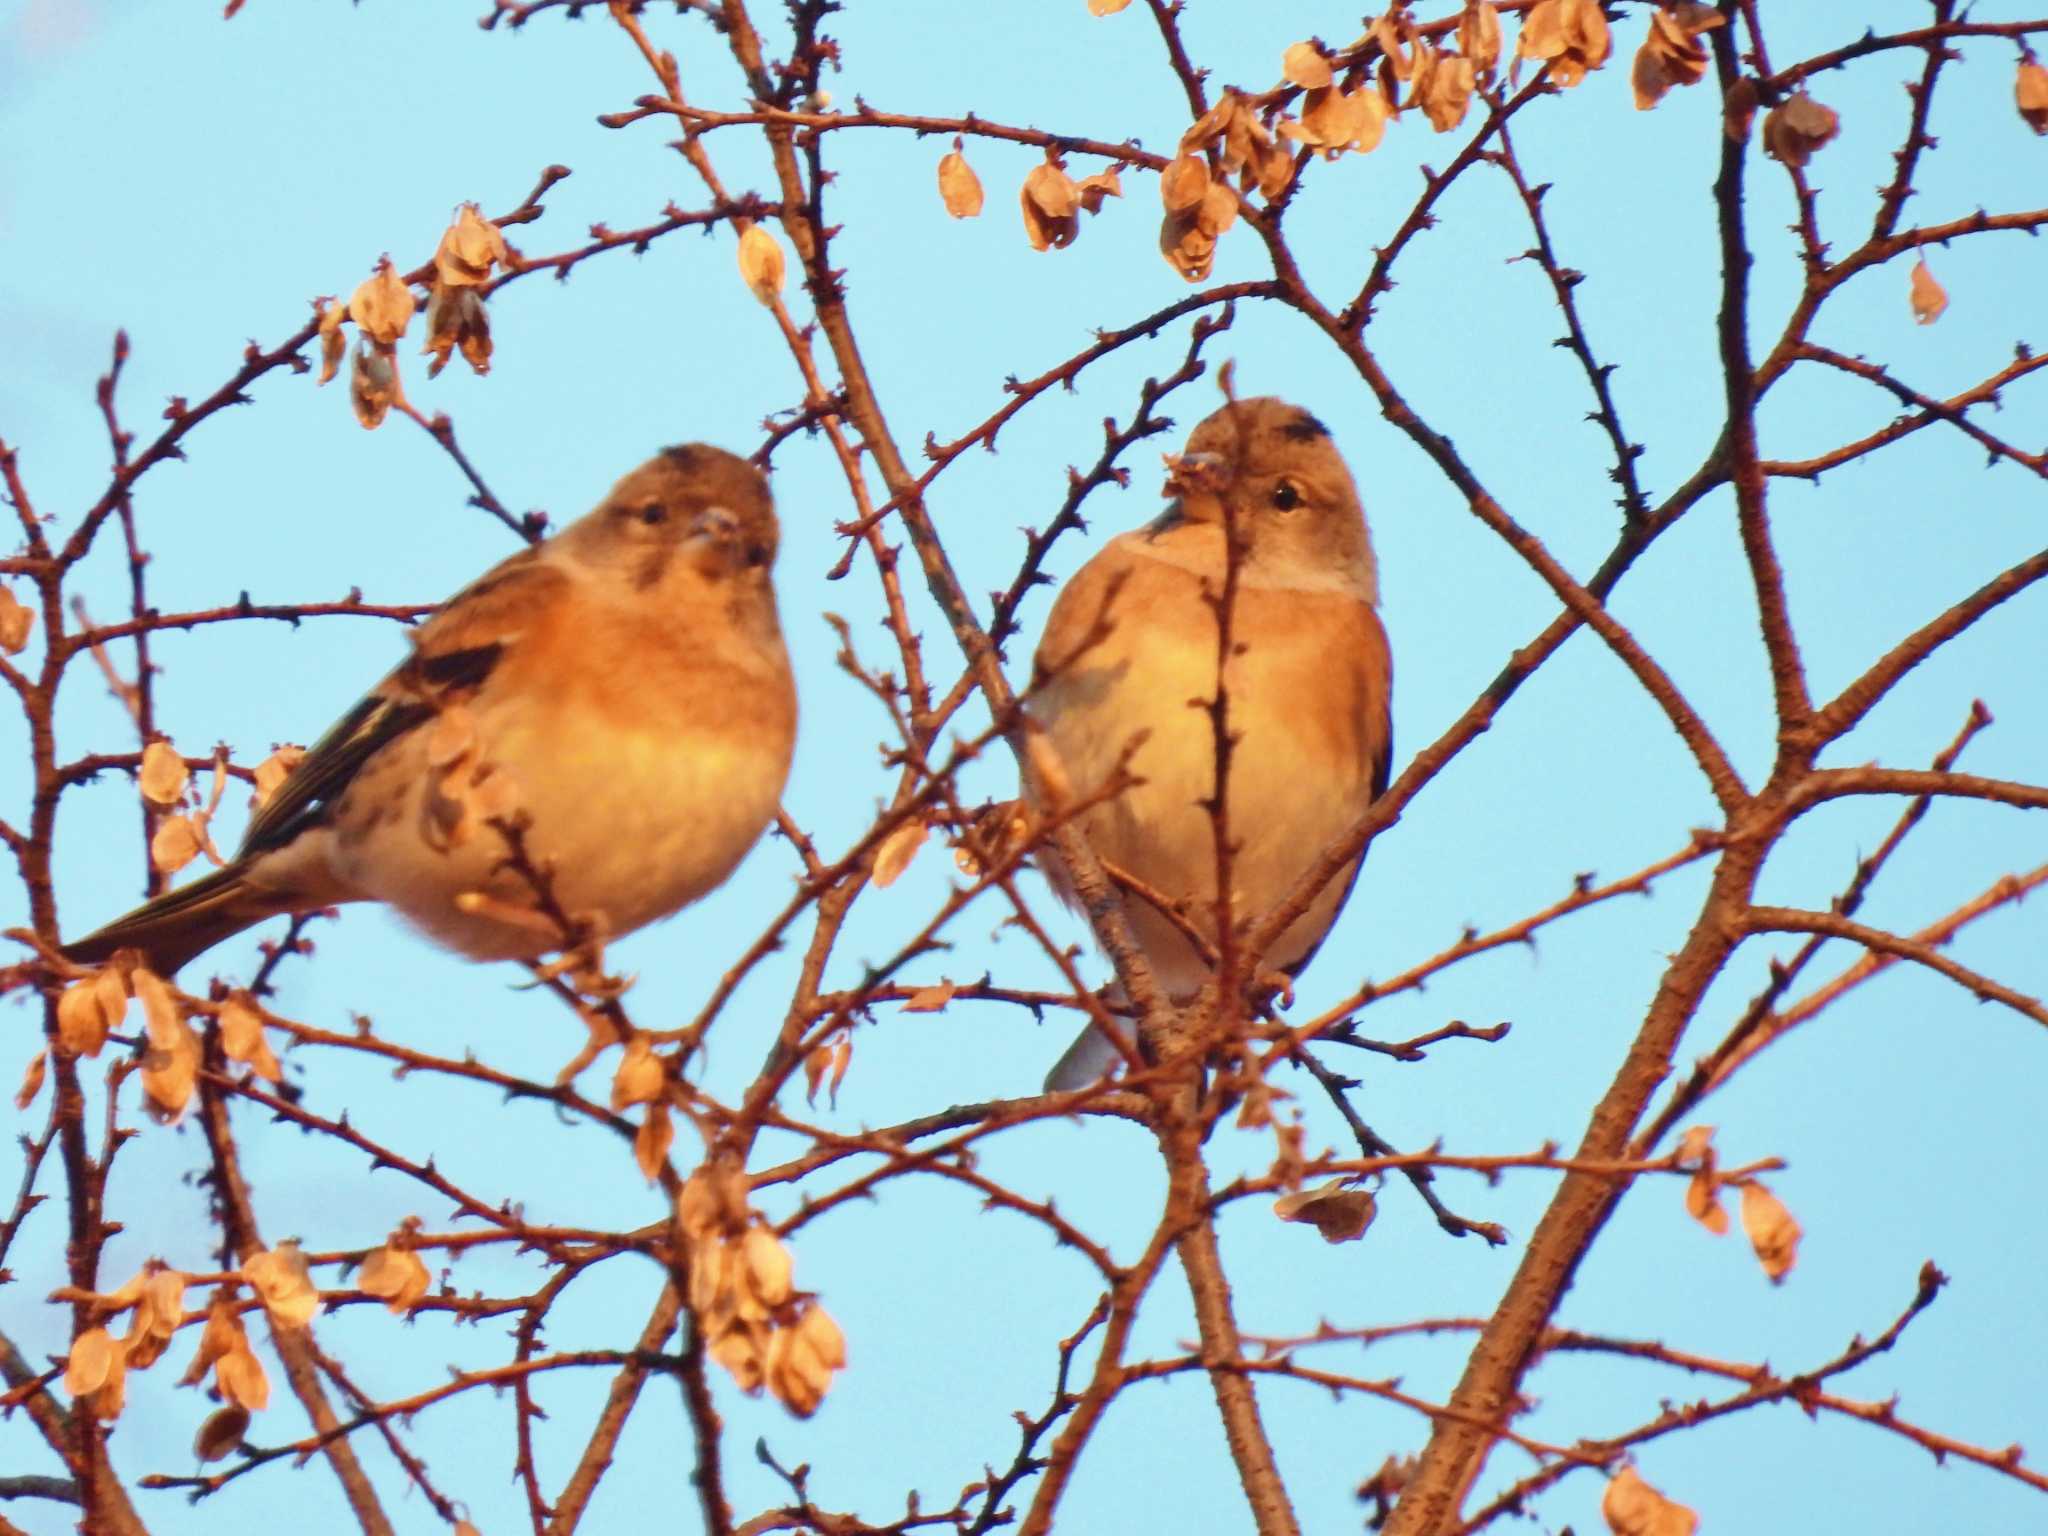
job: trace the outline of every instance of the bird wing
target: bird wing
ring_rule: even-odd
[[[383,748],[434,719],[442,709],[473,697],[523,635],[564,593],[571,579],[557,566],[542,562],[537,547],[511,557],[448,600],[413,633],[413,653],[323,735],[251,821],[238,852],[238,861],[280,847],[320,821],[368,761]]]
[[[1119,598],[1134,574],[1135,559],[1120,537],[1104,547],[1060,587],[1034,656],[1032,682],[1035,689],[1074,664],[1085,652],[1105,638],[1111,622],[1125,618]]]

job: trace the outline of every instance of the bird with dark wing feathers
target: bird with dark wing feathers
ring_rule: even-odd
[[[550,538],[506,560],[446,602],[414,632],[412,653],[325,735],[257,813],[227,866],[159,897],[63,949],[74,963],[93,964],[131,947],[164,976],[241,930],[272,916],[362,900],[386,902],[437,941],[476,959],[529,958],[561,945],[545,922],[525,921],[535,896],[488,819],[517,815],[534,865],[548,869],[558,908],[613,938],[671,914],[722,884],[773,818],[790,766],[797,705],[771,579],[779,531],[767,483],[747,461],[712,446],[668,448],[620,480],[596,509]]]

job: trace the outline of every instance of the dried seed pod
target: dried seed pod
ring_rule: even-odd
[[[1305,1190],[1283,1197],[1274,1204],[1274,1214],[1283,1220],[1306,1223],[1315,1226],[1326,1242],[1335,1243],[1356,1240],[1364,1235],[1375,1215],[1375,1201],[1370,1191],[1346,1187],[1346,1181],[1339,1177],[1315,1189]]]
[[[1190,213],[1201,206],[1208,192],[1211,180],[1207,161],[1198,154],[1183,153],[1170,163],[1161,175],[1160,186],[1162,202],[1170,214]]]
[[[0,584],[0,650],[10,655],[19,654],[25,647],[34,624],[35,612],[15,598],[11,588]]]
[[[364,1293],[383,1299],[389,1311],[395,1315],[404,1315],[425,1295],[432,1283],[429,1271],[416,1252],[404,1244],[406,1235],[402,1229],[366,1256],[357,1274],[357,1285]]]
[[[1029,240],[1034,250],[1060,249],[1070,245],[1078,235],[1081,198],[1079,187],[1056,160],[1050,158],[1028,173],[1020,191],[1020,205]]]
[[[437,376],[457,348],[479,376],[488,374],[493,350],[487,309],[482,295],[472,286],[446,287],[437,285],[431,294],[427,310],[428,337],[422,352],[432,358],[428,372],[430,378]]]
[[[771,305],[782,291],[785,275],[785,259],[781,246],[760,222],[750,223],[740,237],[736,254],[742,279],[762,304]]]
[[[1692,1536],[1698,1525],[1698,1516],[1692,1510],[1671,1500],[1641,1478],[1633,1466],[1625,1466],[1609,1483],[1602,1500],[1602,1516],[1615,1536]]]
[[[296,1239],[289,1239],[254,1255],[241,1266],[241,1277],[255,1290],[274,1324],[287,1327],[304,1327],[321,1307],[319,1293],[312,1283],[306,1262]]]
[[[1774,1284],[1781,1283],[1796,1264],[1798,1245],[1803,1234],[1800,1225],[1780,1200],[1762,1183],[1752,1179],[1742,1183],[1741,1215],[1744,1229],[1766,1274]]]
[[[1502,45],[1502,35],[1498,12],[1491,0],[1466,0],[1465,10],[1460,18],[1457,31],[1459,52],[1469,59],[1478,78],[1489,83],[1497,67]]]
[[[190,779],[190,772],[185,762],[167,740],[150,741],[143,753],[138,781],[140,791],[144,798],[157,807],[167,808],[180,803]]]
[[[1333,77],[1330,63],[1313,42],[1304,40],[1293,44],[1285,50],[1282,63],[1283,76],[1291,83],[1305,89],[1327,87],[1332,83]]]
[[[250,1424],[251,1416],[248,1409],[238,1404],[232,1404],[216,1411],[203,1422],[194,1439],[194,1455],[202,1463],[223,1459],[242,1444]]]
[[[953,150],[941,158],[937,171],[939,191],[947,213],[957,219],[979,216],[984,204],[984,192],[979,178],[964,158],[962,140],[956,136]]]
[[[373,275],[358,286],[348,303],[349,315],[361,333],[384,346],[392,346],[404,333],[417,305],[410,290],[387,256],[380,261]]]
[[[511,265],[510,252],[499,227],[483,217],[476,203],[463,203],[458,209],[454,219],[441,238],[435,254],[436,287],[452,288],[482,284],[489,279],[494,264]]]
[[[1477,79],[1472,61],[1458,54],[1445,54],[1436,57],[1426,80],[1417,86],[1417,97],[1425,115],[1437,132],[1447,132],[1459,126],[1467,115]]]
[[[1759,104],[1758,86],[1752,77],[1745,75],[1738,77],[1725,94],[1723,106],[1723,125],[1726,136],[1733,142],[1741,143],[1746,141],[1751,131]]]
[[[1931,324],[1938,319],[1948,306],[1948,297],[1945,290],[1934,277],[1923,255],[1915,264],[1910,275],[1910,303],[1917,323],[1924,325]]]
[[[1839,115],[1801,90],[1788,98],[1766,114],[1763,131],[1763,142],[1766,153],[1788,165],[1804,168],[1813,153],[1839,134]]]
[[[395,359],[388,348],[375,345],[365,336],[360,339],[353,357],[351,372],[351,403],[360,424],[367,430],[378,427],[400,395]]]
[[[634,1140],[634,1153],[636,1164],[649,1184],[657,1183],[674,1141],[674,1128],[667,1103],[655,1103],[648,1106]]]
[[[2048,134],[2048,72],[2029,54],[2023,58],[2018,70],[2015,86],[2016,105],[2020,115],[2037,134]]]

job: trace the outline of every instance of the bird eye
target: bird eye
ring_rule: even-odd
[[[1298,488],[1292,482],[1281,480],[1274,488],[1271,494],[1271,503],[1277,510],[1290,511],[1301,505],[1303,498]]]
[[[650,502],[639,508],[636,515],[643,525],[652,526],[665,522],[667,515],[667,507],[662,502]]]

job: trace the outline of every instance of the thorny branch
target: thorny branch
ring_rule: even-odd
[[[466,1518],[407,1430],[413,1418],[452,1400],[499,1395],[513,1448],[509,1466],[535,1533],[568,1533],[586,1522],[615,1458],[631,1452],[627,1429],[657,1375],[675,1380],[692,1446],[692,1495],[706,1530],[1048,1532],[1109,1415],[1144,1411],[1127,1388],[1187,1373],[1205,1377],[1243,1495],[1261,1532],[1293,1532],[1303,1493],[1283,1476],[1258,1390],[1292,1383],[1398,1404],[1427,1425],[1420,1461],[1379,1491],[1405,1536],[1501,1529],[1577,1470],[1700,1424],[1792,1401],[2048,1491],[2018,1450],[1994,1451],[1843,1395],[1826,1383],[1891,1348],[1944,1278],[1930,1266],[1911,1305],[1882,1334],[1785,1378],[1761,1366],[1559,1326],[1557,1311],[1577,1269],[1636,1180],[1693,1183],[1697,1153],[1656,1149],[1736,1072],[1902,959],[2048,1024],[2048,1005],[2010,979],[1947,952],[1961,934],[2048,884],[2048,865],[1988,873],[1978,895],[1908,931],[1857,916],[1872,883],[1931,806],[1971,801],[1987,816],[2048,808],[2048,785],[1956,771],[1983,705],[1929,769],[1817,765],[1924,663],[2023,604],[2035,618],[2048,551],[2001,569],[1861,665],[1831,701],[1810,684],[1801,574],[1771,501],[1789,478],[1829,482],[1935,426],[1967,438],[1992,464],[2048,478],[2048,453],[1986,418],[2024,390],[2043,356],[2027,347],[1958,393],[1919,389],[1888,359],[1821,342],[1828,306],[1858,276],[1899,266],[1928,246],[2048,227],[2048,209],[1953,211],[1901,227],[1915,196],[1928,197],[1949,66],[2000,46],[2028,61],[2048,22],[1972,20],[1933,0],[1930,23],[1773,65],[1763,35],[1766,0],[1722,6],[1706,91],[1771,110],[1849,69],[1912,71],[1890,176],[1865,235],[1841,253],[1826,160],[1785,167],[1795,221],[1789,243],[1766,245],[1757,172],[1744,139],[1722,137],[1712,203],[1722,278],[1714,324],[1722,399],[1711,446],[1660,502],[1621,423],[1651,416],[1652,379],[1625,398],[1562,249],[1575,247],[1519,153],[1542,115],[1591,110],[1567,57],[1532,45],[1523,76],[1478,79],[1461,140],[1405,206],[1376,213],[1344,268],[1303,261],[1298,210],[1335,183],[1339,167],[1285,140],[1291,169],[1270,195],[1229,190],[1265,267],[1133,311],[1035,359],[988,398],[923,436],[925,466],[912,470],[905,391],[869,364],[862,327],[877,325],[841,266],[841,226],[874,217],[836,178],[867,145],[934,137],[1094,158],[1150,186],[1184,123],[1110,118],[1082,131],[825,99],[827,75],[859,64],[825,28],[829,0],[792,0],[772,37],[744,0],[493,0],[483,31],[536,29],[555,20],[606,19],[626,42],[607,127],[668,123],[706,201],[511,254],[478,298],[541,304],[577,272],[683,232],[774,228],[796,250],[803,298],[763,295],[795,374],[765,424],[756,462],[819,451],[845,482],[845,502],[791,542],[871,603],[893,656],[873,663],[839,620],[839,665],[855,697],[884,724],[872,821],[850,833],[793,803],[777,820],[799,872],[794,888],[686,1021],[642,1029],[602,972],[593,935],[555,901],[546,865],[507,823],[508,861],[569,953],[538,984],[590,1032],[570,1070],[554,1080],[483,1053],[424,1048],[396,1021],[300,1021],[266,1002],[288,957],[314,959],[305,916],[271,950],[245,993],[264,1038],[290,1045],[288,1078],[226,1056],[228,982],[175,995],[209,1052],[195,1079],[213,1230],[169,1261],[252,1319],[261,1306],[243,1267],[266,1252],[243,1147],[273,1133],[253,1110],[366,1172],[391,1172],[461,1230],[422,1229],[398,1246],[445,1264],[439,1287],[410,1297],[415,1329],[512,1318],[510,1353],[380,1396],[356,1363],[272,1317],[270,1343],[313,1428],[277,1444],[255,1427],[234,1465],[123,1481],[101,1414],[0,1338],[8,1410],[21,1407],[50,1458],[48,1472],[0,1479],[0,1495],[67,1499],[92,1529],[139,1532],[128,1489],[179,1489],[195,1499],[319,1454],[356,1524],[387,1530],[388,1469],[353,1450],[372,1428],[397,1469],[438,1518]],[[1535,577],[1550,615],[1274,910],[1245,914],[1231,904],[1243,831],[1225,800],[1240,743],[1223,667],[1239,654],[1236,553],[1214,599],[1211,809],[1218,874],[1213,945],[1185,895],[1102,866],[1080,831],[1080,812],[1116,799],[1129,765],[1075,801],[1040,735],[1007,648],[1091,500],[1175,424],[1160,409],[1210,370],[1215,338],[1267,313],[1302,322],[1516,569]],[[682,1168],[737,1169],[752,1231],[802,1251],[814,1223],[853,1219],[934,1179],[1048,1234],[1101,1295],[1054,1352],[1044,1407],[1018,1414],[1016,1448],[967,1471],[949,1508],[863,1516],[826,1508],[813,1471],[761,1449],[789,1498],[747,1515],[730,1443],[734,1411],[687,1236],[669,1217]],[[131,354],[118,333],[96,396],[112,459],[103,485],[57,537],[14,448],[0,443],[0,483],[22,529],[0,575],[40,631],[39,651],[8,645],[0,671],[24,719],[27,805],[0,823],[23,886],[27,955],[0,978],[40,990],[42,1128],[22,1138],[23,1166],[0,1236],[0,1260],[55,1267],[77,1342],[108,1316],[108,1251],[142,1125],[131,1085],[155,1069],[152,1038],[119,1027],[105,1059],[63,1048],[55,835],[64,796],[110,773],[138,774],[164,734],[155,681],[198,628],[369,616],[412,624],[431,610],[370,601],[234,602],[163,613],[149,600],[149,547],[185,533],[154,502],[155,472],[274,374],[310,369],[318,315],[270,346],[255,343],[199,403],[175,397],[148,441],[122,424],[119,383]],[[1303,1023],[1283,1020],[1260,990],[1262,954],[1377,835],[1443,812],[1446,779],[1579,629],[1590,629],[1679,739],[1710,791],[1715,822],[1660,843],[1674,852],[1400,964],[1376,948]],[[1581,1137],[1534,1153],[1395,1151],[1318,1050],[1455,1070],[1428,1047],[1453,1039],[1500,1041],[1508,1025],[1429,1028],[1408,1041],[1366,1040],[1361,1015],[1566,920],[1595,924],[1637,894],[1669,905],[1672,875],[1696,865],[1705,888]],[[1525,226],[1619,491],[1622,525],[1588,574],[1558,551],[1581,546],[1491,486],[1448,431],[1393,334],[1421,235],[1460,228],[1474,167],[1497,167]],[[1254,1198],[1402,1174],[1445,1232],[1520,1242],[1519,1267],[1493,1315],[1358,1327],[1327,1326],[1311,1339],[1255,1336],[1240,1322],[1261,1267],[1222,1228]],[[1145,1046],[1117,1080],[1080,1091],[977,1101],[849,1131],[830,1114],[800,1113],[782,1102],[799,1073],[834,1092],[873,1032],[893,1027],[893,1011],[1135,1022]],[[579,1157],[632,1149],[654,1193],[643,1225],[551,1223],[528,1216],[519,1190],[487,1190],[419,1143],[350,1114],[327,1069],[342,1059],[445,1090],[545,1103]],[[1612,603],[1654,545],[1683,519],[1733,515],[1776,750],[1746,773],[1736,735]],[[1025,531],[1013,573],[978,605],[961,576],[969,541],[988,535],[951,497],[968,451],[1120,367],[1162,367],[1069,468],[1066,495]],[[1395,11],[1350,44],[1319,40],[1333,86],[1241,86],[1203,54],[1180,0],[1146,0],[1162,73],[1190,120],[1230,108],[1266,132],[1306,122],[1314,90],[1389,91],[1417,119],[1423,50],[1468,48],[1477,7]],[[1668,1407],[1647,1423],[1552,1444],[1515,1427],[1543,1361],[1597,1349],[1734,1385],[1718,1400]],[[1069,1118],[1148,1136],[1163,1191],[1120,1232],[1000,1170],[1013,1139]],[[1755,896],[1790,829],[1817,806],[1903,794],[1910,803],[1826,910]],[[1803,457],[1765,457],[1775,387],[1798,363],[1873,386],[1905,413],[1848,441],[1802,445]],[[1457,1390],[1441,1403],[1368,1378],[1309,1366],[1307,1346],[1395,1338],[1470,1339]],[[1805,936],[1790,960],[1774,960],[1750,1006],[1653,1115],[1681,1039],[1744,956],[1747,938]],[[756,1004],[770,960],[801,948],[762,1069],[735,1092],[704,1078],[704,1045]],[[1182,916],[1219,978],[1195,1003],[1163,996],[1123,911],[1129,894]],[[1435,1175],[1460,1170],[1491,1180],[1513,1171],[1555,1180],[1548,1211],[1528,1239],[1452,1211]],[[1060,862],[1129,1002],[1110,1002],[1087,983],[1023,876],[1032,859]],[[890,851],[937,831],[973,871],[908,920],[880,894]],[[971,917],[994,911],[1042,968],[1036,981],[975,961],[980,980],[927,979]],[[659,1283],[614,1336],[580,1349],[549,1343],[594,1284],[630,1267]],[[549,529],[495,493],[454,421],[400,402],[452,464],[464,496],[519,538]],[[97,669],[125,710],[121,742],[60,743],[57,693],[77,665]],[[994,838],[961,783],[1009,744],[1032,814],[1021,844]],[[1324,1121],[1273,1114],[1276,1064],[1298,1064],[1316,1079],[1357,1151],[1342,1158],[1304,1139]],[[359,1272],[382,1250],[337,1244],[304,1254],[321,1306],[367,1311],[382,1298]],[[1147,1359],[1136,1342],[1176,1259],[1192,1300],[1199,1344]],[[579,1087],[583,1067],[646,1050],[660,1065],[651,1102]],[[602,1403],[580,1423],[542,1400],[557,1371],[609,1375]],[[547,228],[549,191],[570,173],[554,164],[492,224]],[[771,185],[729,185],[714,149],[759,140]],[[1571,9],[1562,0],[1512,0],[1508,49]],[[1751,272],[1775,260],[1796,275],[1784,315],[1766,314]],[[529,1267],[531,1283],[465,1288],[463,1267],[500,1257]],[[253,780],[252,753],[173,754],[191,769]],[[957,664],[927,651],[917,624],[935,606],[959,652]],[[1483,1483],[1491,1447],[1506,1441],[1538,1468]],[[1793,990],[1827,944],[1854,951],[1829,981]],[[878,912],[896,920],[856,962],[850,934]],[[88,558],[116,545],[121,585],[99,591]],[[1767,1154],[1712,1177],[1750,1185],[1783,1161]],[[146,879],[163,808],[140,811]],[[408,290],[432,293],[431,260],[399,270]],[[209,1313],[173,1320],[195,1343]],[[698,1141],[670,1155],[673,1121]]]

